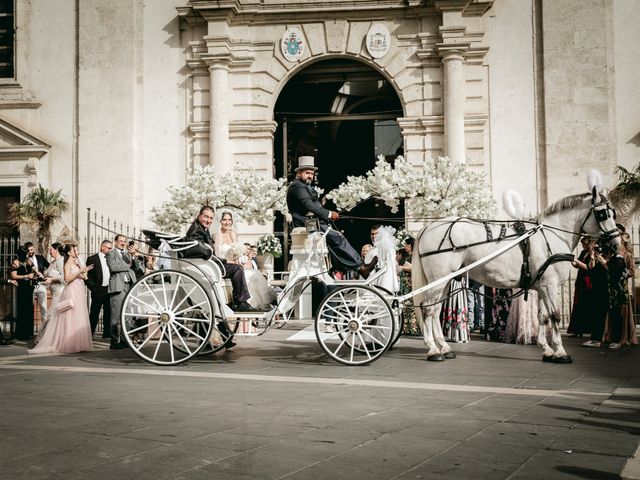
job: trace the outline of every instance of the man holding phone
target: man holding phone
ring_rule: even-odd
[[[127,237],[118,233],[114,239],[114,248],[106,254],[106,261],[110,274],[108,289],[110,295],[111,319],[111,334],[110,349],[122,349],[128,346],[123,337],[120,327],[120,321],[122,306],[126,294],[136,280],[136,272],[143,272],[143,268],[138,259],[138,255],[134,245],[130,242],[127,247]]]

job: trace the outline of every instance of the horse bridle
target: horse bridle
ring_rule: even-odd
[[[598,203],[595,203],[595,199],[592,198],[592,204],[581,226],[580,231],[581,234],[589,234],[583,229],[592,213],[599,228],[602,233],[601,238],[609,240],[621,235],[617,227],[607,231],[603,225],[609,218],[616,219],[616,213],[614,208],[610,206],[607,200],[602,200]]]

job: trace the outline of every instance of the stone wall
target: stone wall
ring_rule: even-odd
[[[597,168],[603,175],[607,184],[611,183],[610,174],[617,162],[614,90],[614,73],[615,69],[612,38],[612,2],[608,0],[546,0],[542,2],[543,11],[544,53],[544,98],[546,115],[545,122],[548,197],[550,202],[567,195],[586,190],[585,172],[591,168]]]

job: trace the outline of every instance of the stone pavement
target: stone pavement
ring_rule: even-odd
[[[156,367],[138,360],[129,350],[111,351],[102,346],[89,354],[28,357],[24,343],[0,348],[0,480],[38,479],[140,479],[406,479],[617,479],[638,445],[640,429],[640,347],[633,347],[614,352],[581,348],[577,339],[564,337],[574,365],[543,364],[539,347],[490,343],[475,337],[471,343],[454,345],[459,358],[441,363],[426,362],[421,339],[404,338],[378,362],[366,367],[345,367],[328,360],[314,341],[288,340],[301,323],[254,338],[241,338],[233,351],[197,359],[178,367]]]

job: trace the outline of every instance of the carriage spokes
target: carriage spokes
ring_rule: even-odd
[[[213,327],[214,308],[203,286],[190,276],[178,271],[162,270],[150,274],[135,284],[127,294],[123,303],[122,320],[122,331],[127,342],[138,356],[152,363],[160,365],[174,365],[187,361],[199,352],[209,341]]]
[[[316,316],[315,329],[317,339],[324,352],[339,363],[351,365],[362,365],[370,363],[380,357],[388,348],[395,337],[395,318],[391,308],[383,296],[373,288],[365,285],[347,285],[340,287],[327,295],[321,303]]]

